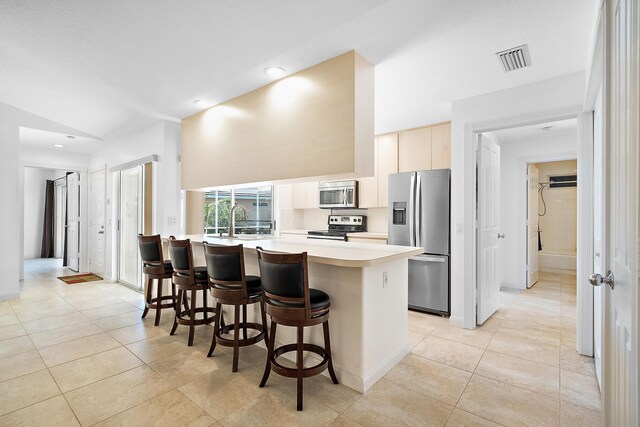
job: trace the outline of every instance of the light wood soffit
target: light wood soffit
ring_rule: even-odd
[[[198,189],[246,183],[286,181],[321,176],[372,175],[373,169],[374,67],[356,52],[351,51],[221,104],[182,120],[182,189]]]

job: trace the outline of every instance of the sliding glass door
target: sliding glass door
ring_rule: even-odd
[[[138,249],[137,236],[143,229],[143,188],[144,172],[143,165],[120,171],[120,204],[119,227],[119,257],[118,280],[123,283],[138,289],[142,288],[142,281],[141,262]]]

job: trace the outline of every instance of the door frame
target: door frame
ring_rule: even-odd
[[[464,167],[466,171],[475,171],[477,160],[477,134],[509,128],[526,126],[567,119],[576,118],[582,113],[582,107],[570,107],[561,109],[544,111],[520,116],[500,118],[496,120],[468,123],[464,125]],[[467,329],[474,329],[476,325],[476,312],[477,260],[476,256],[477,240],[476,232],[477,216],[476,209],[465,209],[464,216],[464,224],[469,224],[463,229],[464,241],[464,259],[474,260],[465,264],[463,288],[464,302],[464,317],[461,326]],[[465,206],[475,206],[477,194],[477,179],[475,173],[465,173],[464,192]],[[454,318],[453,324],[458,323]],[[580,144],[580,135],[577,142]],[[578,211],[579,218],[582,213]],[[592,329],[592,325],[586,325]],[[582,159],[578,158],[578,163]]]
[[[103,216],[105,223],[103,243],[103,269],[102,276],[106,275],[106,260],[107,256],[106,249],[106,240],[107,236],[106,231],[107,206],[106,208],[107,192],[107,181],[108,177],[106,164],[98,168],[89,171],[87,184],[90,188],[91,182],[91,176],[95,173],[102,173],[104,178],[103,205]],[[89,269],[91,265],[91,259],[92,255],[91,250],[92,245],[90,241],[91,237],[87,234],[87,269]],[[88,206],[87,213],[87,233],[91,232],[89,223],[91,212],[90,206]],[[88,195],[87,203],[90,203],[91,195]]]

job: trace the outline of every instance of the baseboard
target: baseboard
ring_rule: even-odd
[[[20,297],[20,291],[15,291],[13,292],[8,292],[0,293],[0,301],[7,301],[17,299],[21,298]]]
[[[371,370],[365,378],[360,380],[360,384],[363,390],[358,390],[356,387],[346,384],[350,387],[364,393],[368,390],[402,360],[410,351],[411,347],[408,341],[405,344]]]
[[[450,326],[458,327],[460,328],[464,328],[464,319],[461,317],[450,316],[448,321]]]
[[[502,282],[500,286],[501,290],[503,288],[509,289],[520,290],[524,290],[526,287],[521,286],[514,283],[506,282]]]

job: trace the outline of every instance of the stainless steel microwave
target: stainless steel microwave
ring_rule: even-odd
[[[319,208],[358,208],[357,180],[349,180],[347,181],[322,182],[318,184],[319,193]]]

